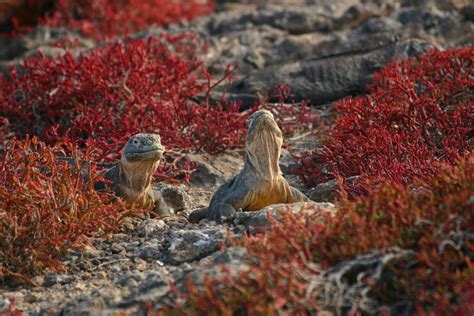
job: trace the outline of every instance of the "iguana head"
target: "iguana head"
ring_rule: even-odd
[[[255,168],[262,178],[269,180],[275,179],[281,172],[279,166],[279,160],[281,151],[281,147],[283,143],[283,135],[275,120],[273,115],[270,111],[264,110],[259,110],[251,115],[247,121],[248,129],[246,141],[246,153],[248,162]]]
[[[152,176],[158,167],[164,152],[164,147],[161,143],[160,135],[154,134],[146,134],[143,133],[132,136],[126,143],[122,151],[120,163],[122,180],[129,191],[128,191],[127,195],[134,198],[137,197],[143,198],[143,192],[146,192],[151,185]]]
[[[133,136],[128,140],[124,147],[122,151],[122,161],[126,160],[125,161],[129,163],[149,161],[150,162],[154,161],[158,161],[162,158],[164,151],[164,147],[161,143],[161,139],[159,135],[155,134],[147,134],[141,133]]]
[[[282,138],[282,133],[274,118],[273,114],[267,110],[259,110],[251,115],[247,120],[248,131],[247,134],[247,144],[253,141],[253,139],[259,132],[264,131],[272,133],[281,138]]]

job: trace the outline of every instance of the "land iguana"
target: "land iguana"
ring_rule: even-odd
[[[226,100],[231,101],[237,100],[241,102],[240,110],[244,110],[249,108],[259,100],[259,95],[264,95],[268,93],[270,102],[278,102],[277,85],[282,83],[287,84],[291,87],[291,95],[286,101],[296,101],[309,100],[314,105],[327,104],[340,99],[365,92],[365,86],[373,80],[374,73],[393,60],[420,55],[429,49],[436,47],[428,42],[416,39],[406,39],[393,41],[372,47],[350,50],[331,55],[278,65],[268,66],[228,85],[218,88],[226,91]]]
[[[133,135],[127,142],[121,152],[121,159],[115,164],[106,170],[104,177],[107,183],[103,182],[99,182],[95,183],[94,188],[99,191],[104,190],[108,187],[114,192],[116,196],[123,198],[129,205],[133,205],[148,209],[152,209],[162,216],[171,216],[171,210],[164,200],[160,192],[153,189],[151,185],[152,177],[158,167],[164,152],[164,147],[161,143],[160,135],[154,134],[142,134]]]
[[[241,172],[219,187],[212,197],[208,207],[197,210],[190,214],[190,222],[197,222],[204,218],[211,220],[219,220],[224,217],[228,218],[238,210],[247,211],[255,211],[269,205],[280,203],[289,203],[301,201],[309,201],[308,197],[295,188],[290,186],[280,172],[279,161],[283,139],[282,132],[275,121],[272,113],[266,110],[260,110],[251,115],[247,121],[248,129],[246,140],[245,163]]]

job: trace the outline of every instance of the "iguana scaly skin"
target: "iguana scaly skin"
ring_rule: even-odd
[[[308,197],[295,188],[290,186],[283,177],[279,165],[279,161],[283,139],[282,133],[270,111],[260,110],[251,115],[247,121],[248,127],[246,142],[245,164],[240,173],[221,186],[213,195],[208,207],[196,211],[190,214],[190,222],[197,222],[202,219],[219,220],[223,217],[228,218],[238,210],[249,211],[255,211],[269,205],[280,203],[291,203],[301,201],[309,201]]]
[[[372,82],[374,73],[391,61],[420,55],[427,50],[435,47],[431,43],[415,39],[408,39],[387,42],[383,44],[350,50],[335,54],[276,65],[266,67],[256,71],[243,78],[221,88],[226,91],[226,99],[230,101],[241,100],[240,110],[249,109],[258,99],[258,95],[265,94],[270,95],[270,101],[278,101],[276,87],[281,84],[288,84],[291,88],[291,95],[286,101],[295,101],[310,100],[312,105],[327,104],[340,99],[365,92],[365,88],[368,83]]]
[[[153,190],[151,185],[152,177],[158,167],[164,152],[164,147],[161,143],[160,135],[154,134],[136,134],[129,139],[122,150],[121,159],[106,171],[104,177],[107,183],[99,182],[94,185],[96,190],[103,190],[107,187],[114,191],[117,196],[123,198],[129,206],[137,206],[146,209],[151,209],[163,216],[171,216],[170,209],[164,200],[160,192]]]

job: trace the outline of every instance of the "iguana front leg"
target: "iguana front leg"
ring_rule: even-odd
[[[219,221],[224,218],[229,218],[238,211],[236,209],[232,204],[226,203],[220,203],[208,212],[208,219],[214,221]]]
[[[189,215],[189,221],[192,223],[197,223],[201,220],[205,218],[214,221],[219,221],[223,217],[229,218],[237,211],[231,204],[220,203],[212,207],[214,208],[207,207],[196,210]]]
[[[192,223],[197,223],[201,220],[205,218],[208,218],[209,208],[207,207],[203,207],[205,208],[198,209],[192,212],[189,216],[189,221]]]
[[[189,215],[189,219],[191,223],[196,223],[205,218],[215,221],[220,221],[222,217],[230,218],[240,208],[246,207],[243,202],[244,200],[245,202],[248,191],[242,189],[228,193],[229,189],[229,184],[228,184],[218,189],[212,198],[209,207],[207,207],[196,210]]]
[[[212,203],[209,207],[207,218],[214,221],[220,221],[224,217],[229,218],[239,210],[244,209],[248,206],[249,194],[251,194],[246,186],[242,186],[242,187],[231,192],[227,193],[225,197],[217,198],[218,203]]]

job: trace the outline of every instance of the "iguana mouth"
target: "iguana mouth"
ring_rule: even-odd
[[[160,147],[158,148],[156,148],[144,151],[133,151],[126,153],[129,154],[133,154],[137,155],[150,153],[155,152],[164,152],[164,148]]]
[[[125,153],[125,159],[129,162],[147,161],[148,160],[153,161],[157,161],[161,159],[164,152],[164,148],[154,148],[156,149],[152,149],[145,151],[137,151],[129,152]]]

